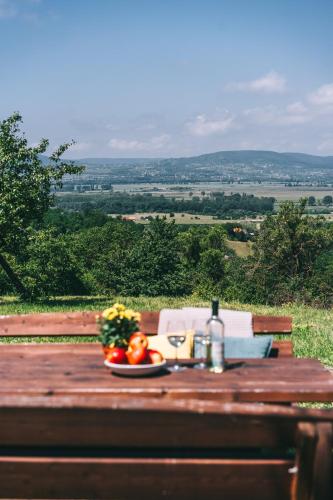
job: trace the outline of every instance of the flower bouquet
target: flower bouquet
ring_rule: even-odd
[[[141,319],[141,314],[130,309],[128,309],[122,304],[117,303],[102,312],[102,314],[97,316],[97,321],[100,326],[100,334],[99,338],[102,344],[104,353],[107,361],[113,364],[128,364],[132,365],[149,364],[157,364],[163,362],[163,356],[157,351],[148,348],[148,339],[145,334],[139,331],[139,323]]]

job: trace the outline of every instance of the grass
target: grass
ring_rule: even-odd
[[[281,307],[257,306],[246,304],[234,303],[222,303],[222,307],[240,310],[247,310],[257,314],[276,315],[289,315],[293,317],[293,340],[295,355],[299,357],[310,357],[318,359],[323,362],[326,366],[333,367],[333,310],[323,310],[300,305],[291,304]],[[20,301],[14,297],[0,297],[0,315],[17,314],[24,314],[32,312],[70,311],[87,310],[102,310],[115,301],[123,302],[128,306],[137,310],[158,310],[164,307],[178,308],[188,305],[199,306],[208,306],[209,302],[192,297],[177,298],[159,297],[154,298],[144,297],[107,297],[103,296],[93,297],[59,297],[52,300],[32,304]],[[64,337],[60,339],[56,337],[35,339],[21,338],[2,338],[0,342],[53,342],[66,341],[75,342],[96,340],[96,338],[80,338]]]
[[[235,252],[238,257],[247,257],[251,255],[252,251],[252,243],[250,242],[243,242],[232,240],[227,240],[227,245]]]

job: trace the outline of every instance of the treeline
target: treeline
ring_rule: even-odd
[[[227,232],[223,225],[179,227],[168,219],[157,217],[146,226],[107,217],[99,211],[73,213],[56,210],[49,211],[41,224],[35,228],[24,251],[6,257],[34,298],[57,295],[94,294],[140,296],[179,296],[193,294],[206,298],[217,295],[224,299],[250,303],[278,304],[295,301],[327,307],[333,304],[333,228],[322,219],[305,215],[305,201],[297,205],[288,201],[280,206],[277,216],[268,216],[253,243],[253,255],[247,258],[238,258],[227,244]],[[5,273],[0,271],[0,294],[15,293]]]
[[[235,193],[237,194],[226,195],[222,192],[217,192],[201,198],[197,196],[193,196],[189,199],[177,199],[173,197],[167,197],[163,195],[157,196],[153,196],[150,194],[130,194],[122,192],[110,193],[110,196],[69,196],[59,197],[56,204],[61,208],[69,210],[77,210],[98,209],[105,213],[128,214],[138,212],[186,212],[192,214],[210,215],[218,217],[232,216],[231,217],[262,214],[269,214],[273,212],[275,199],[270,197],[257,197],[253,195]]]

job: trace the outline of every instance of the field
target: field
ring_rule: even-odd
[[[227,245],[235,252],[237,256],[242,257],[247,257],[251,255],[252,251],[252,243],[250,242],[243,242],[231,240],[227,240]]]
[[[132,193],[150,193],[154,195],[164,194],[166,196],[178,198],[188,198],[190,192],[195,196],[201,196],[201,192],[209,193],[213,191],[223,191],[227,194],[240,193],[252,194],[256,196],[273,197],[279,201],[286,200],[299,200],[299,198],[313,196],[320,199],[329,194],[332,195],[333,187],[311,186],[306,185],[289,187],[282,183],[253,183],[255,182],[224,184],[226,183],[199,183],[182,185],[168,184],[114,184],[114,191],[124,191]]]
[[[112,189],[116,192],[141,193],[150,193],[153,195],[158,196],[162,194],[167,197],[183,198],[187,199],[191,196],[202,196],[202,193],[208,194],[211,192],[224,192],[228,195],[234,193],[242,193],[251,194],[261,197],[275,197],[277,201],[290,200],[298,200],[302,197],[306,197],[313,196],[320,199],[327,195],[332,195],[333,187],[303,185],[295,186],[287,186],[283,183],[262,183],[252,182],[232,183],[204,182],[206,183],[178,184],[150,183],[114,184]],[[92,196],[99,195],[109,196],[109,192],[88,191],[83,194]],[[74,192],[59,192],[57,196],[75,195],[80,196],[80,193]]]
[[[162,217],[165,216],[171,221],[174,220],[176,224],[191,225],[211,225],[224,223],[231,222],[238,223],[240,222],[248,224],[258,224],[263,221],[263,217],[252,218],[232,219],[219,219],[215,218],[211,215],[196,215],[185,213],[174,213],[174,217],[170,217],[170,213],[160,213],[147,212],[143,213],[137,213],[131,214],[121,215],[122,218],[126,220],[131,220],[137,223],[142,224],[149,224],[149,216],[155,217],[158,215]],[[116,217],[120,214],[108,214],[113,217]]]
[[[319,359],[327,366],[333,367],[333,335],[332,331],[333,317],[333,310],[323,310],[292,304],[281,307],[258,306],[233,303],[224,303],[221,307],[240,310],[247,310],[257,314],[280,315],[291,315],[293,319],[293,340],[296,357],[311,357]],[[154,298],[142,297],[135,298],[127,297],[62,297],[43,303],[43,302],[32,304],[22,302],[12,297],[3,297],[0,301],[0,315],[35,312],[89,310],[101,310],[116,301],[123,302],[128,306],[138,310],[156,310],[166,307],[178,308],[188,305],[199,306],[208,306],[209,302],[200,300],[193,297],[177,298],[158,297]],[[2,342],[24,342],[48,341],[59,342],[58,338],[38,339],[10,339],[2,338]],[[61,341],[91,341],[97,339],[91,338],[62,338]]]

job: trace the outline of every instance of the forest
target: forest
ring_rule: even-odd
[[[107,214],[129,214],[137,212],[184,212],[192,214],[196,214],[211,215],[219,218],[228,217],[252,216],[262,214],[268,214],[273,212],[275,199],[271,197],[259,197],[245,193],[241,194],[237,193],[226,196],[223,192],[213,192],[206,196],[193,196],[189,199],[177,199],[173,197],[167,197],[163,195],[155,196],[148,194],[129,194],[125,192],[113,192],[109,196],[73,195],[69,195],[57,197],[57,206],[69,210],[77,210],[98,209]]]

